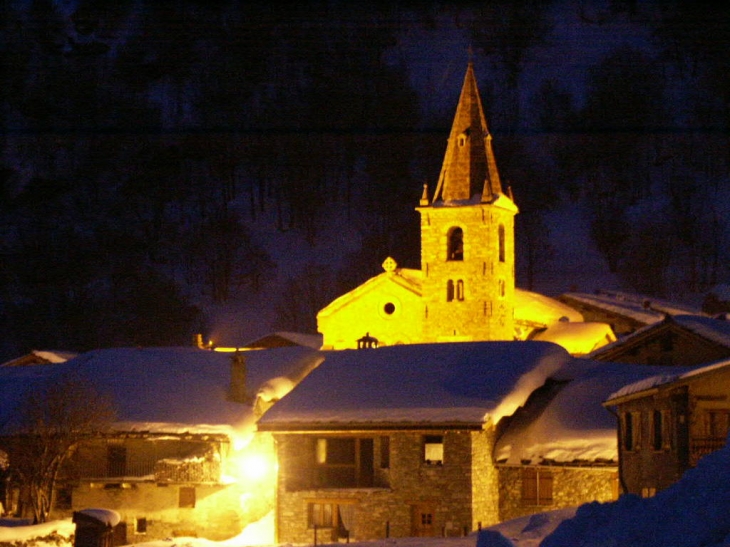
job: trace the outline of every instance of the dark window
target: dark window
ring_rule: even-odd
[[[652,416],[652,445],[654,450],[662,450],[664,446],[664,417],[662,411],[658,410],[654,410]]]
[[[551,505],[553,502],[553,476],[551,472],[547,470],[530,468],[523,468],[522,473],[522,500],[525,505]]]
[[[140,534],[145,534],[147,531],[147,521],[146,517],[137,517],[135,523],[135,533]]]
[[[454,261],[459,261],[463,260],[463,231],[460,227],[455,227],[450,230],[448,237],[448,247],[447,260]]]
[[[446,298],[447,302],[450,302],[454,300],[455,290],[454,284],[453,280],[448,280],[447,283],[447,294]]]
[[[55,494],[55,508],[61,510],[72,509],[72,489],[69,487],[64,487],[57,490]]]
[[[423,457],[424,463],[431,465],[442,465],[444,458],[444,447],[443,436],[439,435],[425,435],[423,441]]]
[[[194,487],[180,487],[179,494],[179,508],[194,508],[196,503],[196,493]]]
[[[107,477],[122,477],[127,474],[126,463],[126,447],[119,445],[108,445],[107,450]]]
[[[395,306],[393,303],[389,302],[384,305],[384,312],[388,315],[392,315],[395,311]]]
[[[501,262],[505,262],[505,258],[506,254],[505,251],[505,230],[504,225],[500,224],[498,229],[499,261]]]
[[[390,466],[390,436],[381,436],[380,441],[380,467],[383,469],[388,469]]]
[[[639,424],[640,413],[626,412],[624,415],[624,421],[623,439],[624,449],[628,451],[638,450],[639,448],[640,422]]]
[[[373,485],[374,469],[374,444],[372,438],[327,437],[316,439],[317,485],[321,487],[344,488],[359,486],[368,487]]]

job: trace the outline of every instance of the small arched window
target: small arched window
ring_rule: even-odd
[[[447,260],[454,261],[459,261],[463,260],[463,230],[459,227],[454,227],[449,231],[448,240]]]
[[[505,230],[504,225],[500,224],[498,229],[499,259],[500,262],[505,262]]]
[[[456,286],[456,299],[460,301],[464,301],[464,283],[461,279],[457,281]]]
[[[454,299],[455,291],[454,284],[453,280],[448,280],[447,283],[447,294],[446,296],[447,302],[452,302]]]

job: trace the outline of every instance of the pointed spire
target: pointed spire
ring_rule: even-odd
[[[474,72],[473,65],[470,59],[467,69],[454,119],[449,137],[441,172],[436,190],[433,196],[433,201],[470,200],[475,194],[481,194],[481,202],[489,202],[502,193],[502,189],[494,155]]]

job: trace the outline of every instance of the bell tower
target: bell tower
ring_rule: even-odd
[[[426,185],[417,210],[421,218],[421,254],[423,321],[423,342],[493,340],[512,340],[514,336],[514,217],[518,210],[511,197],[503,192],[472,65],[469,61],[434,196],[429,196]]]

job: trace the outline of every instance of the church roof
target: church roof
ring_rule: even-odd
[[[502,188],[492,148],[490,135],[487,126],[472,63],[470,62],[467,69],[449,138],[441,172],[432,203],[455,201],[468,201],[477,196],[481,196],[481,202],[492,202],[502,194]]]
[[[331,314],[359,298],[363,295],[377,289],[387,283],[394,283],[411,292],[419,296],[422,294],[421,285],[422,274],[420,270],[409,269],[405,268],[397,268],[392,271],[386,271],[369,279],[362,284],[351,291],[337,298],[318,312],[317,316],[323,316]]]

